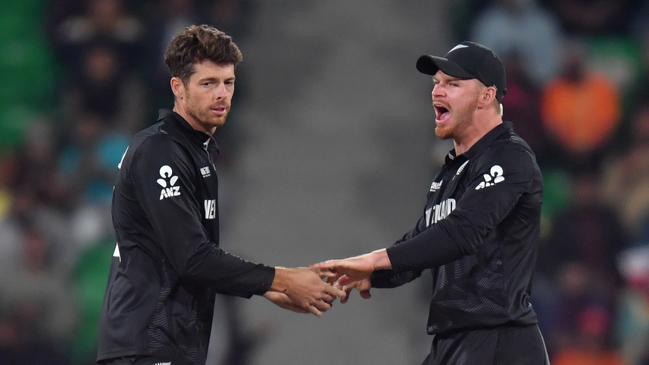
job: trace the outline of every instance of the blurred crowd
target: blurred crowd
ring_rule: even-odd
[[[240,43],[248,34],[252,1],[222,0],[174,0],[131,2],[120,0],[33,0],[7,5],[0,22],[4,51],[0,57],[6,91],[0,91],[0,345],[0,363],[90,364],[93,360],[98,317],[114,242],[110,220],[110,202],[116,167],[132,133],[153,121],[156,109],[172,105],[167,73],[160,59],[170,37],[189,23],[209,23],[229,33]],[[534,289],[535,305],[554,365],[649,365],[649,340],[649,87],[649,3],[638,0],[491,0],[453,1],[450,24],[453,41],[474,40],[493,48],[504,60],[508,73],[508,92],[504,102],[504,115],[535,150],[544,175],[545,189],[541,254]],[[236,312],[226,301],[224,308],[232,311],[229,364],[244,364],[254,338],[237,331]],[[236,150],[230,147],[222,168],[232,168]],[[231,123],[222,143],[238,132],[236,123]],[[237,99],[245,98],[245,89],[238,91]]]

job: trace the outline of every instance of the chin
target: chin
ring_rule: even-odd
[[[210,124],[212,125],[210,126],[219,128],[225,125],[226,123],[226,121],[224,120],[220,120],[212,123]]]
[[[210,127],[214,127],[219,128],[225,125],[226,123],[226,117],[223,117],[223,118],[208,120],[207,123]]]
[[[435,128],[435,133],[438,139],[446,140],[451,138],[451,134],[448,130],[438,127]]]

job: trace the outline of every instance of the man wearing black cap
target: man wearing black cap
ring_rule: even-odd
[[[506,93],[506,77],[502,61],[489,49],[474,42],[462,42],[453,48],[443,57],[424,55],[417,60],[417,70],[433,77],[432,105],[435,112],[436,136],[442,139],[453,139],[454,146],[440,172],[432,181],[423,213],[414,228],[389,248],[342,260],[331,260],[314,266],[321,269],[334,271],[348,295],[355,287],[364,298],[368,298],[370,287],[389,288],[404,284],[420,276],[423,270],[430,269],[434,275],[427,331],[432,337],[431,351],[423,364],[548,364],[547,354],[531,299],[531,284],[537,256],[542,194],[542,177],[532,149],[513,130],[510,122],[503,122],[501,102]]]

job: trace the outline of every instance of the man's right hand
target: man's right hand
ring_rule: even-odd
[[[325,283],[317,272],[308,268],[291,268],[275,267],[275,277],[271,286],[271,290],[284,293],[288,296],[295,305],[317,316],[321,316],[323,312],[329,310],[333,301],[337,298],[342,298],[346,297],[345,291]]]
[[[370,279],[364,279],[356,281],[351,281],[345,274],[334,283],[334,287],[340,288],[346,293],[345,297],[340,299],[341,303],[346,303],[349,299],[349,297],[353,289],[357,290],[362,298],[367,299],[371,298],[371,294],[370,291],[372,287]]]

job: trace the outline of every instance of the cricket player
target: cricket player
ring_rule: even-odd
[[[242,59],[241,51],[228,35],[211,26],[189,26],[174,38],[166,51],[164,60],[171,74],[170,86],[175,98],[173,110],[160,116],[156,123],[136,134],[119,164],[120,171],[113,195],[112,216],[117,241],[101,316],[97,361],[101,364],[118,365],[129,364],[204,365],[206,358],[216,293],[249,298],[253,295],[262,295],[282,308],[319,315],[329,309],[334,298],[346,295],[343,291],[325,283],[313,269],[272,267],[244,260],[219,248],[218,179],[213,157],[219,152],[212,135],[225,124],[235,87],[235,67]]]
[[[318,264],[313,267],[331,270],[339,275],[338,283],[349,293],[354,287],[367,299],[371,288],[390,288],[402,285],[420,276],[425,269],[432,272],[432,292],[426,330],[431,337],[431,350],[423,365],[547,365],[549,361],[531,298],[531,284],[537,257],[542,195],[542,176],[533,152],[525,141],[515,133],[511,123],[502,121],[502,101],[506,93],[506,73],[501,61],[488,47],[472,42],[462,42],[454,47],[443,57],[424,55],[418,59],[416,66],[419,71],[433,77],[432,104],[435,114],[435,133],[439,139],[451,139],[454,144],[437,176],[432,180],[422,214],[414,228],[389,248],[342,260],[333,260]]]

